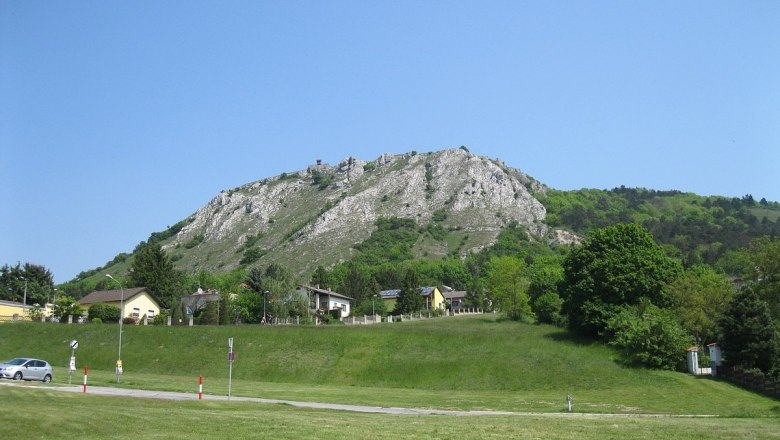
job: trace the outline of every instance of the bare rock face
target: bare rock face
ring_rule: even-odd
[[[573,246],[580,245],[584,238],[572,232],[560,229],[553,229],[549,234],[548,244],[553,247],[562,246]]]
[[[472,243],[464,253],[490,245],[502,227],[514,223],[525,227],[531,235],[541,238],[546,235],[545,209],[532,193],[542,193],[547,189],[531,178],[501,162],[472,154],[461,148],[430,153],[385,154],[369,162],[350,157],[333,166],[319,162],[303,170],[269,178],[220,193],[191,217],[191,221],[164,248],[169,252],[180,253],[179,259],[189,266],[209,269],[236,267],[248,242],[275,259],[303,264],[298,270],[311,270],[308,266],[339,261],[349,257],[352,245],[368,238],[379,217],[413,218],[421,226],[432,221],[435,213],[446,218],[441,224],[451,230],[480,233],[484,240]],[[183,246],[197,236],[203,236],[202,242],[191,249]]]

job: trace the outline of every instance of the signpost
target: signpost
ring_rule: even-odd
[[[76,370],[76,364],[75,351],[78,347],[78,342],[75,340],[71,340],[69,344],[71,349],[71,353],[69,365],[69,386],[72,380],[72,375]]]
[[[228,344],[229,350],[228,354],[229,370],[229,380],[228,397],[229,401],[231,397],[232,383],[232,366],[235,359],[235,355],[233,349],[233,337],[228,338]]]

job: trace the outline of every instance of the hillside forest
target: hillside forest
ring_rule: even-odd
[[[55,286],[46,267],[29,263],[0,267],[0,298],[21,302],[23,293],[30,305],[54,301],[54,314],[80,313],[77,300],[93,290],[147,286],[175,318],[183,314],[180,297],[201,289],[213,289],[229,295],[197,312],[200,324],[260,323],[265,312],[276,317],[309,316],[307,300],[294,293],[299,284],[318,285],[353,298],[353,314],[404,314],[419,311],[424,305],[411,294],[424,285],[466,291],[466,306],[502,313],[507,319],[550,324],[568,328],[573,337],[612,345],[624,364],[671,370],[684,369],[686,348],[717,342],[723,349],[725,363],[780,378],[780,204],[747,195],[741,198],[707,197],[676,191],[659,191],[621,187],[610,190],[548,191],[536,195],[546,208],[548,226],[573,231],[584,239],[580,245],[551,246],[546,240],[532,236],[515,223],[508,223],[491,246],[462,258],[455,253],[440,259],[415,254],[415,243],[423,239],[447,242],[454,232],[442,227],[443,211],[425,226],[407,218],[380,218],[370,238],[356,245],[353,258],[330,267],[317,267],[302,280],[276,262],[257,267],[248,262],[229,272],[188,274],[178,270],[159,242],[176,233],[175,228],[153,234],[130,255],[121,254],[104,266],[80,274],[70,282]],[[392,311],[376,296],[384,289],[401,289],[401,297]],[[116,321],[118,311],[98,307],[94,313],[89,317]],[[123,276],[112,269],[125,261],[131,266]],[[117,282],[104,276],[107,272],[115,273]]]

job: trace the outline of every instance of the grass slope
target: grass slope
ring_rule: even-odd
[[[612,360],[613,352],[604,346],[572,340],[566,332],[554,327],[499,321],[492,314],[370,326],[273,327],[267,326],[183,327],[124,326],[122,386],[183,391],[196,389],[197,376],[204,375],[207,393],[227,394],[227,338],[234,337],[237,360],[233,367],[234,394],[285,399],[392,406],[555,412],[564,410],[566,394],[573,394],[577,411],[603,413],[710,414],[745,417],[780,417],[779,402],[741,390],[724,382],[677,373],[620,367]],[[0,359],[26,355],[45,358],[58,367],[54,383],[67,383],[68,340],[79,340],[78,366],[89,365],[91,384],[109,385],[114,382],[113,365],[117,352],[117,325],[59,325],[36,323],[0,324]]]

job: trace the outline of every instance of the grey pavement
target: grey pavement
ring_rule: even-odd
[[[385,407],[296,401],[250,397],[202,394],[202,400],[215,401],[250,402],[264,404],[281,404],[304,408],[371,413],[406,415],[482,416],[582,417],[601,418],[673,418],[717,417],[713,415],[686,415],[654,414],[594,413],[566,412],[546,413],[481,410],[472,411],[415,408]],[[188,393],[121,388],[92,386],[87,385],[86,393],[94,395],[145,398],[169,400],[199,400],[197,393]],[[83,385],[73,386],[41,385],[35,385],[12,381],[0,381],[0,385],[35,388],[66,392],[83,393]]]

